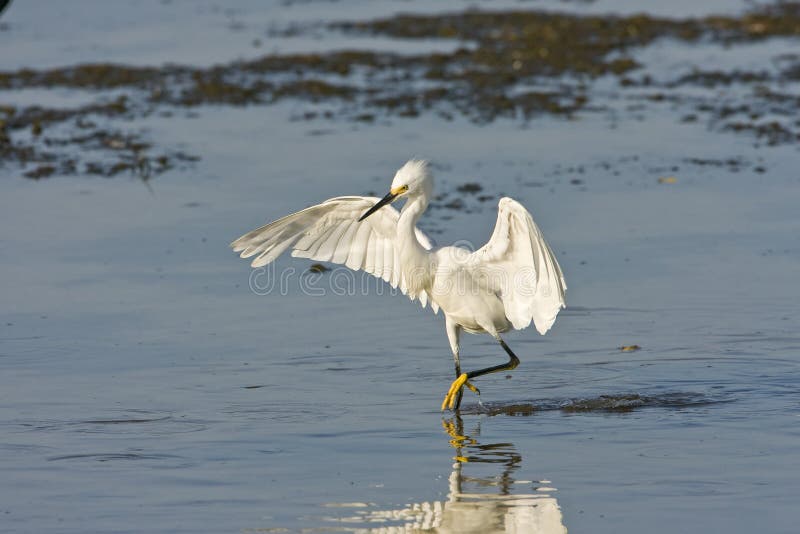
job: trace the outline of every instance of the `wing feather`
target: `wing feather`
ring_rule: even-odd
[[[308,251],[310,248],[318,238],[320,236],[314,235],[304,234],[297,242],[294,247],[294,251]]]
[[[437,304],[435,300],[431,299],[431,307],[434,313],[437,314],[438,314],[439,309],[439,305]]]
[[[334,226],[332,231],[319,248],[316,253],[314,259],[321,261],[330,261],[335,251],[338,244],[346,230],[349,223],[347,224],[339,224]]]
[[[384,240],[380,237],[376,237],[375,242],[375,258],[374,270],[370,273],[379,278],[382,278],[383,274],[384,258],[384,252],[383,250],[384,246],[383,242]]]
[[[320,233],[314,236],[309,248],[304,251],[301,251],[295,248],[292,253],[292,256],[312,259],[316,259],[319,255],[318,253],[320,249],[336,230],[336,227],[330,227],[326,229],[322,229]],[[291,246],[291,241],[289,241],[289,246]]]
[[[555,256],[529,212],[520,204],[507,196],[499,201],[497,223],[490,239],[485,246],[470,255],[469,264],[478,277],[500,296],[508,319],[517,330],[527,327],[532,322],[542,335],[551,327],[560,309],[565,307],[566,284],[561,269]]]
[[[278,256],[291,247],[293,256],[341,264],[355,270],[362,270],[386,281],[394,287],[400,286],[403,293],[408,294],[408,288],[402,273],[400,255],[396,242],[397,223],[400,214],[393,206],[385,206],[360,223],[357,219],[380,199],[373,197],[348,196],[332,198],[322,203],[291,214],[245,234],[230,245],[243,258],[255,257],[250,264],[254,267],[261,267],[275,260]],[[415,228],[416,238],[425,249],[430,250],[433,246],[426,234]],[[428,300],[428,294],[408,295],[420,300],[424,307]]]
[[[365,260],[364,270],[370,273],[374,273],[376,268],[377,240],[373,234],[374,234],[370,228],[370,234],[369,241],[367,247],[367,254]]]
[[[398,247],[392,247],[393,256],[392,261],[393,268],[391,274],[390,285],[395,288],[401,283],[402,271],[399,255]],[[404,279],[401,285],[401,291],[406,292],[402,287],[405,286]]]
[[[382,239],[383,251],[383,264],[382,277],[384,281],[389,282],[391,281],[392,272],[394,269],[394,248],[389,240],[385,238]]]
[[[357,229],[350,248],[345,264],[349,269],[358,270],[364,268],[368,243],[370,238],[371,228],[367,225],[356,225]]]
[[[353,237],[358,228],[357,222],[353,221],[346,226],[346,229],[338,243],[331,259],[332,263],[342,264],[346,263],[352,245]]]

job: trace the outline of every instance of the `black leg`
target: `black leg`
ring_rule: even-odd
[[[518,358],[503,340],[499,338],[499,342],[505,351],[509,356],[509,360],[506,364],[502,364],[474,371],[467,373],[467,378],[470,379],[480,376],[496,372],[511,370],[515,369],[519,365],[520,361]]]
[[[455,411],[459,410],[463,395],[463,388],[459,390],[459,391],[456,397],[455,403],[453,409]],[[461,373],[460,364],[457,362],[455,365],[456,378],[460,377]]]
[[[518,358],[503,340],[498,337],[498,341],[509,356],[509,361],[506,363],[478,370],[463,374],[460,374],[460,365],[456,359],[456,370],[457,378],[452,384],[442,404],[442,410],[445,410],[448,406],[455,411],[459,411],[463,393],[463,386],[465,385],[480,396],[480,391],[468,381],[473,378],[496,372],[512,370],[516,368],[520,362]]]

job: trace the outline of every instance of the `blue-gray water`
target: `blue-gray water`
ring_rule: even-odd
[[[306,104],[199,108],[195,116],[139,118],[134,125],[167,146],[182,146],[203,158],[188,169],[171,171],[144,184],[134,177],[23,179],[13,164],[0,167],[0,532],[290,532],[304,530],[410,529],[436,523],[442,531],[594,532],[797,532],[800,413],[800,284],[800,183],[796,145],[754,148],[752,138],[679,121],[670,107],[651,109],[641,121],[603,93],[621,117],[591,112],[572,120],[541,117],[525,125],[508,120],[485,125],[428,116],[365,124],[343,121],[290,121]],[[332,274],[308,281],[308,261],[283,258],[276,265],[287,286],[259,296],[249,288],[250,268],[226,248],[231,240],[266,221],[333,196],[385,191],[396,168],[413,155],[432,159],[440,192],[466,182],[481,182],[487,195],[511,195],[529,207],[559,257],[568,282],[567,307],[545,338],[531,329],[506,336],[523,361],[513,373],[480,379],[485,411],[467,391],[461,419],[437,410],[453,373],[443,318],[372,282],[367,292],[331,291]],[[47,67],[90,61],[206,64],[278,50],[325,49],[325,40],[274,37],[255,51],[250,42],[274,22],[358,17],[364,2],[313,2],[267,7],[249,1],[230,13],[210,2],[57,3],[15,1],[0,21],[0,68]],[[496,202],[470,203],[471,211],[432,210],[421,225],[439,242],[485,242],[494,224]],[[786,48],[796,42],[777,40],[770,44],[698,48],[710,61],[756,63],[769,46]],[[505,358],[488,336],[465,336],[461,359],[467,370],[492,364]],[[78,90],[0,91],[0,102],[81,103]],[[655,62],[685,61],[686,47],[661,42],[639,53]],[[427,8],[422,2],[388,2],[368,15]],[[739,159],[743,165],[689,165],[686,158]],[[583,8],[633,10],[629,2],[597,2]],[[736,12],[740,3],[709,2],[707,12]],[[563,9],[581,9],[581,4],[542,4]],[[230,30],[232,19],[243,20],[244,29]],[[308,284],[327,293],[309,296]],[[365,38],[364,46],[389,44]]]

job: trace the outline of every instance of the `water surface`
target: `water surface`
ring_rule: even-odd
[[[0,530],[12,532],[168,532],[401,531],[438,527],[441,532],[749,532],[794,533],[798,519],[797,445],[800,432],[800,336],[797,332],[800,185],[796,144],[765,145],[746,135],[680,119],[688,110],[655,103],[640,109],[600,81],[591,94],[604,111],[476,124],[463,117],[386,118],[368,124],[347,120],[290,120],[312,105],[291,99],[274,106],[201,106],[193,114],[147,115],[131,122],[158,146],[180,147],[202,159],[144,182],[131,172],[108,179],[78,175],[29,181],[14,164],[2,166],[0,242]],[[442,318],[371,281],[367,291],[336,291],[334,272],[308,279],[309,262],[282,258],[275,264],[286,283],[263,295],[250,290],[250,268],[226,248],[231,240],[268,220],[333,196],[384,192],[396,168],[413,155],[432,159],[439,189],[451,201],[463,183],[479,182],[491,202],[463,193],[463,209],[433,208],[420,225],[441,244],[463,239],[480,246],[492,232],[499,195],[511,195],[529,207],[558,255],[569,286],[566,308],[547,337],[530,330],[506,336],[523,362],[514,372],[481,379],[482,407],[468,392],[460,416],[438,412],[453,370]],[[44,14],[40,3],[17,1],[3,14],[0,47],[3,68],[60,66],[89,61],[115,61],[146,65],[174,62],[204,65],[263,53],[270,24],[363,18],[428,7],[422,3],[388,3],[359,17],[363,2],[298,2],[281,9],[248,2],[230,11],[208,2],[157,4],[145,2],[123,6],[81,1],[87,31],[62,35],[58,21],[77,16],[73,8]],[[84,90],[0,91],[0,102],[68,105],[88,96]],[[667,76],[688,50],[680,43],[658,43],[637,54],[652,73]],[[713,43],[695,50],[745,66],[755,57],[797,45],[794,40],[737,46],[741,59]],[[490,337],[465,336],[461,362],[469,370],[505,359]],[[628,12],[630,2],[540,3],[546,9]],[[324,46],[324,38],[302,36],[275,38],[275,48]],[[741,3],[713,2],[708,12],[739,13]],[[695,2],[685,15],[705,15]],[[538,2],[490,4],[538,7]]]

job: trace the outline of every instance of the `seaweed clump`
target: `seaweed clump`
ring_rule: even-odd
[[[205,67],[171,65],[144,67],[115,64],[88,64],[39,70],[27,69],[0,73],[0,90],[63,87],[80,89],[96,95],[96,102],[70,109],[0,107],[0,156],[4,162],[15,162],[25,168],[24,175],[33,179],[77,172],[113,176],[127,171],[145,178],[191,162],[197,157],[177,151],[158,151],[142,132],[119,131],[108,124],[135,119],[169,108],[194,108],[207,105],[244,106],[269,105],[285,99],[307,101],[311,107],[296,116],[301,120],[340,118],[366,124],[375,122],[380,112],[390,117],[414,118],[430,111],[448,120],[459,114],[479,124],[502,118],[529,121],[543,114],[571,118],[579,112],[602,109],[592,101],[591,82],[600,76],[616,78],[620,89],[659,86],[648,76],[635,77],[639,65],[633,53],[659,39],[732,44],[754,42],[774,37],[800,38],[800,2],[784,2],[758,7],[739,16],[670,19],[645,15],[607,16],[527,11],[467,11],[432,16],[402,15],[368,21],[332,23],[327,30],[411,39],[452,39],[462,44],[450,53],[441,52],[407,55],[385,52],[363,51],[275,55]],[[781,72],[698,70],[660,84],[663,91],[633,97],[652,103],[666,102],[694,106],[694,112],[684,115],[684,122],[695,122],[704,115],[717,130],[747,133],[770,145],[800,141],[800,121],[768,119],[796,116],[800,98],[765,86],[768,82],[800,80],[800,60],[797,56],[781,59],[786,66]],[[683,86],[717,87],[742,83],[752,88],[750,96],[733,103],[713,97],[691,100],[673,92]],[[318,104],[334,104],[321,113],[313,107]],[[109,101],[107,91],[119,95]]]

